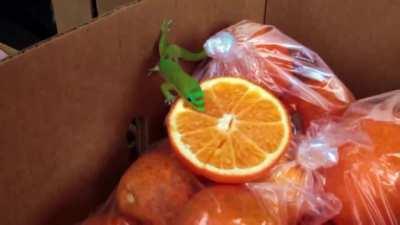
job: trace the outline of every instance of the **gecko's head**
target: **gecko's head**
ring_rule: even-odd
[[[185,95],[186,96],[186,100],[197,110],[203,112],[204,112],[205,108],[204,97],[204,93],[198,84],[197,86],[196,84],[195,88],[190,89]]]

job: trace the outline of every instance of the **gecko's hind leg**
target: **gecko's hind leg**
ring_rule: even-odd
[[[170,83],[168,82],[164,82],[161,86],[161,91],[165,98],[165,100],[164,102],[169,105],[173,103],[175,101],[176,97],[176,96],[172,94],[172,90],[173,91],[175,90],[174,86]]]

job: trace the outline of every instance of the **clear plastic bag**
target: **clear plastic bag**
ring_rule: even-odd
[[[280,215],[280,224],[322,224],[332,218],[337,225],[362,225],[366,224],[393,225],[400,223],[400,90],[368,98],[352,103],[343,116],[329,118],[313,122],[305,134],[297,134],[290,150],[285,159],[276,166],[267,179],[261,182],[247,184],[247,186],[259,193],[260,198],[274,199],[276,205],[281,206],[275,209],[275,213]]]
[[[400,90],[360,100],[351,104],[342,117],[337,119],[331,130],[325,133],[326,137],[335,133],[339,133],[344,130],[353,130],[345,137],[337,137],[325,140],[332,146],[336,146],[339,152],[339,159],[337,165],[323,170],[326,180],[326,190],[336,195],[342,202],[343,208],[338,216],[334,218],[335,224],[340,225],[400,225]],[[368,137],[368,142],[362,141],[361,137]]]
[[[174,225],[217,225],[221,224],[232,225],[295,225],[299,224],[310,225],[320,225],[334,217],[340,211],[341,205],[340,201],[334,196],[324,191],[324,177],[315,171],[303,168],[296,161],[284,159],[271,172],[269,176],[256,182],[246,183],[242,185],[223,185],[213,184],[206,187],[192,197],[192,198],[181,210],[173,224]]]
[[[324,191],[325,178],[316,170],[334,165],[339,161],[335,142],[326,143],[326,138],[339,140],[353,132],[349,130],[341,135],[332,133],[328,138],[318,133],[329,133],[335,126],[331,122],[331,116],[340,115],[353,100],[353,96],[322,60],[318,55],[280,32],[275,27],[246,21],[242,21],[225,29],[208,39],[204,46],[211,59],[205,66],[196,71],[195,75],[201,80],[207,79],[219,76],[240,76],[258,84],[271,91],[283,101],[292,114],[297,114],[301,117],[304,133],[295,133],[290,150],[284,158],[270,172],[269,176],[257,182],[243,184],[255,197],[263,207],[254,210],[264,212],[262,219],[257,223],[249,221],[246,213],[242,214],[240,208],[234,210],[224,204],[224,200],[235,197],[233,190],[231,197],[219,197],[219,191],[205,190],[206,194],[200,197],[183,210],[184,214],[191,212],[191,217],[185,217],[178,224],[203,224],[218,224],[219,219],[225,214],[223,207],[232,212],[229,218],[224,218],[228,224],[280,224],[284,225],[301,224],[315,225],[322,224],[337,215],[341,209],[341,202],[333,195]],[[203,201],[208,203],[205,209],[198,206]],[[218,197],[205,200],[207,195]],[[360,136],[360,142],[366,141]],[[236,193],[244,192],[237,189]],[[319,151],[322,147],[325,151]]]
[[[252,183],[247,184],[252,190],[256,191],[262,199],[274,199],[278,206],[277,211],[280,215],[280,224],[295,225],[295,224],[314,225],[319,225],[325,223],[338,214],[341,208],[341,202],[333,195],[324,191],[325,179],[321,174],[314,170],[302,167],[297,161],[293,160],[281,164],[275,167],[270,176],[264,182]]]
[[[135,221],[130,220],[120,215],[111,213],[107,213],[103,214],[96,214],[89,217],[84,221],[80,224],[83,225],[135,225],[139,224]]]
[[[354,99],[351,93],[316,53],[305,47],[284,34],[272,26],[246,21],[242,21],[219,32],[207,40],[204,47],[208,55],[213,59],[195,73],[199,79],[206,79],[218,76],[241,76],[261,85],[275,93],[287,106],[291,112],[296,112],[301,116],[303,128],[307,128],[313,120],[324,118],[328,115],[335,115],[341,113]]]

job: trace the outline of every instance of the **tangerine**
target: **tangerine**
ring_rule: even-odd
[[[83,220],[82,225],[136,225],[137,223],[126,219],[126,218],[116,215],[100,214],[99,215],[95,215],[88,218],[84,221]]]
[[[183,168],[170,149],[170,144],[166,142],[142,155],[138,160],[133,163],[123,176],[120,181],[116,191],[116,197],[118,209],[122,214],[145,223],[162,224],[168,223],[170,219],[175,217],[176,214],[198,189],[200,185],[194,177],[187,171]]]
[[[373,144],[372,149],[367,149],[349,143],[342,146],[339,151],[340,155],[340,159],[338,165],[326,170],[326,190],[333,193],[342,201],[343,207],[341,213],[333,220],[339,225],[352,225],[369,224],[392,225],[400,223],[400,190],[399,186],[400,180],[399,174],[400,168],[400,131],[400,125],[394,123],[378,121],[369,119],[364,119],[360,122],[362,131],[366,133],[370,138]]]
[[[212,187],[206,188],[196,194],[184,207],[173,224],[176,225],[259,225],[263,224],[270,225],[280,225],[278,216],[273,213],[273,204],[269,205],[260,200],[257,195],[246,188],[242,186],[214,186]]]

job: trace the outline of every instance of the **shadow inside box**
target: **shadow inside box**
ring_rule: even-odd
[[[0,6],[0,42],[19,50],[23,49],[52,36],[57,33],[56,25],[53,16],[51,0],[39,0],[35,1],[19,0],[15,0],[1,1]]]

